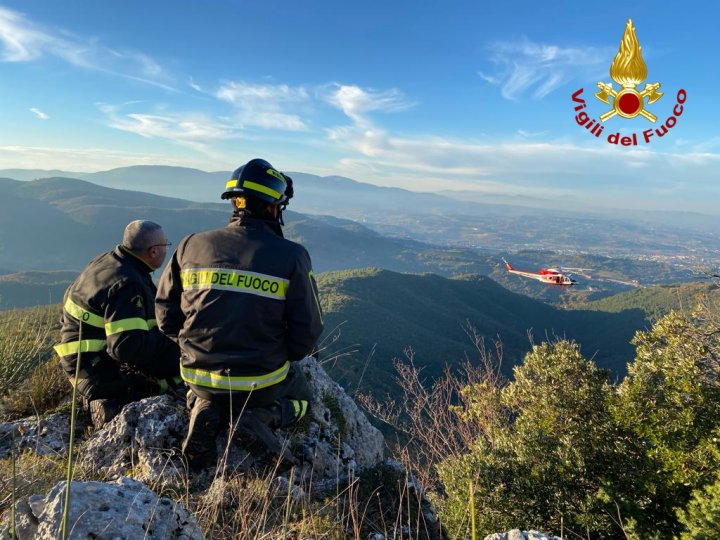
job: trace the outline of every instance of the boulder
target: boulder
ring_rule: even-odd
[[[92,482],[70,482],[70,502],[67,525],[68,539],[103,539],[158,538],[184,540],[204,540],[203,535],[193,515],[182,505],[168,498],[158,496],[142,484],[132,479],[123,477],[112,483]],[[55,539],[61,537],[66,484],[63,480],[55,485],[46,496],[34,496],[16,504],[16,534],[18,539]],[[0,533],[1,538],[10,538],[8,527]]]
[[[34,450],[39,455],[62,453],[66,452],[69,442],[69,415],[64,413],[55,413],[43,418],[35,417],[30,417],[11,422],[0,423],[0,460],[9,456],[13,442],[13,433],[15,450],[19,452],[26,449]]]
[[[185,474],[184,467],[177,451],[187,428],[188,415],[183,402],[169,395],[152,396],[126,405],[114,419],[91,435],[82,445],[78,458],[78,464],[91,475],[108,479],[117,478],[130,474],[136,479],[152,486],[181,485]]]

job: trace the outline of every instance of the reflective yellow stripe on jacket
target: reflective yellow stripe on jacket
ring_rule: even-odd
[[[72,299],[68,298],[64,306],[65,311],[78,320],[95,327],[102,328],[104,327],[104,321],[103,317],[89,311],[72,301]]]
[[[65,356],[78,353],[78,352],[96,352],[104,350],[106,345],[106,341],[102,339],[91,339],[87,340],[77,341],[60,344],[53,347],[59,356]]]
[[[183,290],[196,289],[218,289],[236,292],[247,293],[274,299],[284,300],[290,280],[254,272],[229,269],[207,268],[191,268],[181,271],[181,278]]]
[[[279,369],[267,374],[249,377],[231,376],[226,376],[219,373],[200,369],[188,368],[181,365],[181,375],[184,380],[189,383],[210,388],[238,391],[248,391],[257,390],[268,387],[281,382],[286,378],[289,370],[290,362],[286,362]]]
[[[134,330],[143,330],[148,331],[158,325],[155,319],[145,320],[141,318],[128,318],[109,322],[104,325],[106,335],[108,336],[125,331]]]
[[[95,314],[75,303],[72,299],[68,298],[65,303],[64,308],[67,313],[77,320],[94,327],[104,329],[106,336],[117,334],[125,331],[136,330],[143,330],[148,331],[156,327],[157,323],[156,319],[145,320],[141,318],[128,318],[105,323],[102,316]],[[78,350],[81,352],[97,352],[105,349],[106,344],[106,340],[96,339],[92,339],[59,344],[53,347],[59,356],[66,356],[72,354],[77,354]]]

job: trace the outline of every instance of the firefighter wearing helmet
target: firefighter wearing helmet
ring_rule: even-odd
[[[217,435],[226,428],[231,417],[249,419],[244,425],[259,428],[252,435],[273,449],[261,429],[290,426],[305,415],[312,397],[304,376],[294,363],[312,353],[323,328],[322,315],[309,255],[303,246],[284,238],[282,232],[282,212],[293,195],[292,179],[261,159],[254,159],[234,171],[221,197],[232,202],[233,213],[228,226],[216,230],[188,235],[181,241],[161,277],[156,298],[156,317],[159,328],[179,344],[181,352],[181,376],[189,386],[188,403],[191,412],[187,436],[182,445],[183,453],[193,468],[215,465]]]

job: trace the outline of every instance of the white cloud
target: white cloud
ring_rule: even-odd
[[[366,114],[372,111],[395,112],[406,110],[415,104],[407,99],[397,88],[384,91],[377,91],[369,89],[364,89],[354,85],[345,85],[335,84],[326,100],[332,105],[341,110],[357,125],[361,126],[370,124]]]
[[[382,91],[361,88],[355,85],[345,85],[333,84],[329,93],[321,93],[329,104],[340,110],[352,121],[352,125],[330,127],[325,129],[328,139],[343,145],[349,143],[356,150],[368,157],[378,156],[383,152],[388,152],[391,146],[388,140],[389,135],[385,130],[376,126],[370,117],[369,113],[374,111],[387,112],[397,112],[406,110],[416,104],[408,100],[398,89]]]
[[[49,116],[38,108],[33,107],[29,109],[38,119],[43,120],[48,120]]]
[[[597,141],[587,145],[576,145],[562,140],[548,141],[547,134],[518,130],[519,140],[512,142],[483,141],[426,136],[399,136],[376,124],[370,116],[369,112],[402,110],[410,105],[398,91],[372,92],[353,86],[336,85],[327,102],[343,111],[352,123],[325,129],[333,153],[341,156],[334,173],[373,183],[423,190],[458,189],[481,190],[506,195],[526,195],[545,199],[564,197],[592,204],[603,196],[608,200],[627,200],[629,205],[639,206],[656,199],[668,207],[674,207],[678,201],[705,192],[720,196],[720,188],[716,184],[716,172],[720,162],[720,155],[704,153],[667,153],[619,148]],[[547,62],[562,56],[578,63],[577,54],[555,48],[537,50],[537,57]],[[691,186],[678,183],[677,177],[694,178]],[[540,87],[555,84],[555,78],[542,80]],[[543,142],[533,142],[534,137],[541,138]]]
[[[518,129],[517,132],[518,135],[523,138],[535,138],[545,136],[547,135],[547,131],[540,131],[534,132],[522,129]]]
[[[25,20],[22,14],[0,6],[0,43],[3,47],[0,51],[0,60],[8,62],[22,62],[34,60],[42,55],[43,49],[52,45],[53,39],[49,36]]]
[[[0,62],[25,62],[36,61],[46,56],[54,56],[76,67],[94,70],[173,90],[168,84],[170,77],[157,61],[145,54],[137,51],[117,51],[102,45],[95,39],[77,37],[66,31],[59,29],[50,29],[30,20],[22,13],[0,6]]]
[[[302,87],[292,87],[282,84],[275,85],[265,84],[251,84],[243,82],[227,82],[218,88],[215,94],[216,98],[231,104],[235,110],[235,118],[241,127],[259,127],[265,129],[273,129],[287,131],[304,131],[309,128],[298,113],[289,111],[292,107],[296,107],[310,101],[309,93]]]
[[[346,157],[341,161],[342,174],[370,182],[424,190],[455,189],[485,190],[500,194],[521,194],[543,198],[571,196],[591,203],[597,198],[627,202],[629,207],[639,207],[654,200],[662,201],[667,209],[688,203],[694,197],[701,201],[720,197],[720,188],[715,180],[720,166],[720,154],[681,154],[619,148],[599,142],[594,145],[582,146],[560,142],[483,142],[432,137],[398,137],[377,128],[362,130],[354,126],[328,131],[333,143],[344,148]]]
[[[191,88],[197,92],[201,93],[205,93],[204,89],[191,78],[188,82],[188,84]]]
[[[122,112],[122,107],[102,104],[97,106],[107,117],[107,126],[136,134],[146,138],[155,138],[162,139],[193,148],[202,152],[209,152],[208,142],[230,139],[239,137],[240,133],[234,126],[222,121],[201,114],[193,113],[180,114],[172,113]]]
[[[608,70],[614,54],[611,48],[579,47],[563,47],[532,42],[526,39],[517,41],[494,43],[489,49],[489,60],[496,68],[496,72],[489,74],[480,70],[477,74],[490,84],[500,87],[502,96],[511,100],[517,99],[530,92],[535,99],[541,99],[558,88],[573,80],[581,80],[592,79],[597,73]]]

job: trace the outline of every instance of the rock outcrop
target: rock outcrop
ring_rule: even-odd
[[[184,540],[204,540],[203,535],[193,515],[181,505],[168,498],[158,496],[142,484],[132,479],[123,477],[112,483],[94,482],[71,482],[67,527],[69,539],[107,539],[156,538]],[[46,496],[34,496],[16,506],[16,536],[21,540],[61,538],[66,483],[62,481],[55,485]],[[0,534],[4,538],[11,538],[6,528]]]
[[[56,413],[43,418],[30,417],[11,422],[0,423],[0,460],[8,457],[14,444],[14,448],[16,453],[26,449],[32,450],[40,455],[63,453],[67,451],[69,436],[69,415],[62,413]]]
[[[83,446],[79,462],[85,470],[111,479],[126,475],[131,469],[133,477],[154,487],[167,487],[181,485],[187,473],[177,450],[187,430],[188,415],[182,402],[166,395],[149,398],[127,405],[116,418],[92,435]],[[319,482],[324,478],[336,479],[359,469],[372,467],[383,460],[383,437],[341,387],[331,379],[314,359],[307,358],[298,364],[307,376],[316,399],[310,405],[310,418],[303,421],[302,426],[293,430],[276,432],[279,444],[287,448],[296,460],[304,465],[300,468]],[[224,464],[230,469],[250,469],[259,466],[258,457],[250,454],[239,444],[225,445],[226,435],[217,439],[218,455],[225,456]]]
[[[184,402],[169,395],[159,395],[126,405],[114,419],[84,440],[78,438],[78,468],[91,478],[102,478],[109,482],[71,482],[70,522],[74,528],[70,538],[202,538],[195,521],[186,509],[169,499],[155,496],[154,492],[184,492],[188,485],[188,473],[178,449],[187,429],[188,415]],[[306,358],[297,366],[306,374],[315,397],[307,417],[294,429],[274,433],[280,445],[288,450],[299,464],[292,477],[296,483],[311,484],[335,493],[339,484],[346,483],[362,471],[383,463],[384,439],[354,402],[314,359]],[[0,425],[2,458],[10,453],[12,436],[15,432],[15,450],[31,448],[41,453],[53,452],[66,453],[69,427],[68,415],[52,415],[42,420],[31,418]],[[55,538],[60,527],[65,483],[60,481],[46,496],[36,495],[16,503],[19,538]],[[227,437],[221,434],[217,441],[221,464],[229,472],[259,470],[273,465],[274,457],[250,454],[239,439],[226,445]],[[189,479],[210,482],[224,476],[212,468]]]
[[[135,479],[154,487],[181,484],[186,473],[178,452],[178,448],[187,428],[188,415],[183,402],[168,395],[161,395],[148,398],[126,405],[113,420],[92,434],[82,445],[78,460],[80,466],[94,476],[111,479],[131,474]]]

